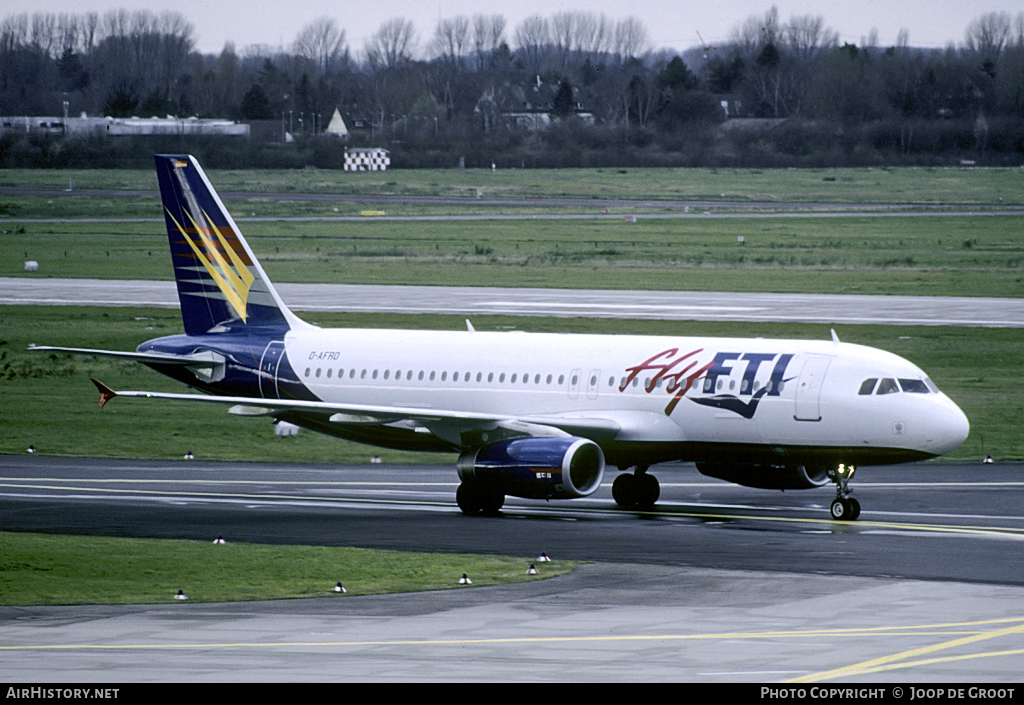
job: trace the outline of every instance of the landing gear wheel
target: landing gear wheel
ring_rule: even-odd
[[[852,521],[858,518],[861,510],[859,501],[851,497],[838,497],[831,502],[830,512],[833,519],[838,520]]]
[[[846,501],[848,502],[850,509],[850,513],[849,520],[855,520],[859,517],[861,510],[860,504],[858,500],[852,497],[848,497]]]
[[[636,505],[635,490],[636,483],[635,478],[632,474],[622,473],[614,480],[612,488],[612,495],[617,505],[623,508],[631,508]]]
[[[481,513],[487,516],[497,516],[500,512],[505,500],[505,496],[503,493],[493,490],[483,492]]]
[[[634,474],[624,473],[619,475],[614,481],[612,487],[612,496],[618,506],[628,509],[640,508],[645,509],[651,508],[660,497],[660,486],[657,479],[653,476],[646,474],[647,466],[640,466]]]
[[[844,499],[840,498],[837,498],[832,501],[830,508],[830,512],[833,519],[838,520],[848,519],[848,514],[849,514],[847,505]]]
[[[479,514],[482,510],[482,504],[478,495],[474,488],[462,482],[457,489],[456,496],[457,504],[464,514],[472,516]]]
[[[636,502],[639,508],[652,508],[660,496],[660,485],[656,477],[647,474],[643,474],[636,477],[637,483]]]
[[[504,493],[486,487],[482,487],[477,484],[468,484],[464,482],[459,485],[456,494],[456,501],[459,507],[466,515],[475,516],[482,514],[492,516],[499,514],[505,499]]]

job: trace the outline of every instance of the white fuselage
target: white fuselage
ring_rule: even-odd
[[[802,449],[847,449],[852,463],[888,462],[904,451],[927,458],[955,449],[967,436],[968,422],[958,407],[934,387],[919,368],[898,356],[871,348],[846,343],[785,340],[385,330],[302,329],[290,332],[285,341],[287,357],[300,382],[324,402],[488,414],[496,417],[601,419],[614,423],[619,429],[595,440],[621,444],[668,444],[700,454],[723,448],[759,447],[760,463],[775,459],[782,465]],[[450,419],[423,422],[426,431],[460,445]],[[868,380],[906,380],[907,392],[898,387],[889,393],[862,392]],[[694,453],[667,453],[683,459]]]

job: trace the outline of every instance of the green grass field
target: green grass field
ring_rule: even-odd
[[[539,563],[537,575],[526,574],[533,558],[455,554],[423,554],[339,547],[262,545],[230,542],[219,546],[209,542],[48,535],[0,532],[0,605],[44,605],[171,603],[180,589],[190,602],[215,602],[322,597],[342,599],[348,596],[444,589],[470,589],[481,586],[539,580],[566,574],[575,569],[574,561]],[[473,581],[467,587],[458,583],[464,573]],[[332,592],[339,581],[347,592]]]
[[[655,168],[601,169],[403,170],[399,168],[386,172],[346,172],[338,170],[211,170],[208,175],[220,192],[350,194],[373,194],[465,197],[468,201],[480,196],[536,199],[567,197],[598,199],[748,201],[754,203],[795,203],[1011,205],[1024,205],[1024,169],[1007,168],[714,169]],[[157,189],[153,170],[0,170],[0,187],[37,187],[62,191],[69,188],[138,189]]]
[[[987,216],[708,218],[613,220],[547,220],[300,222],[243,222],[239,224],[273,281],[306,282],[672,290],[719,290],[761,292],[891,294],[1017,297],[1024,295],[1024,214]],[[102,278],[170,280],[171,275],[162,223],[37,222],[1,235],[0,276]],[[38,273],[24,273],[26,259],[41,263]]]

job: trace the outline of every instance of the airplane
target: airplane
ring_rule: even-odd
[[[837,490],[829,512],[834,520],[855,520],[861,509],[848,484],[856,467],[917,461],[950,453],[967,438],[970,423],[962,411],[914,364],[887,351],[841,342],[833,331],[831,341],[616,335],[581,335],[475,331],[471,323],[459,331],[324,329],[300,320],[284,303],[197,161],[190,155],[155,155],[155,160],[185,333],[145,341],[133,352],[42,346],[33,349],[106,356],[137,361],[202,393],[116,391],[96,379],[101,408],[115,396],[222,404],[234,415],[267,417],[353,441],[387,448],[458,453],[457,505],[467,515],[498,515],[507,495],[545,500],[586,497],[601,487],[607,465],[624,471],[612,483],[612,498],[621,507],[647,511],[660,499],[660,486],[649,467],[666,461],[692,461],[704,475],[751,487],[777,490],[818,488],[832,481]]]

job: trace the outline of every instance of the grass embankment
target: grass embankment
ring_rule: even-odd
[[[341,170],[210,170],[209,177],[219,192],[268,193],[361,194],[371,203],[374,195],[457,197],[471,202],[479,196],[528,199],[563,198],[642,200],[686,200],[764,203],[835,203],[854,204],[1007,206],[1024,204],[1024,171],[1014,168],[921,168],[739,169],[646,168],[457,170],[453,169],[395,169],[385,172],[345,172]],[[157,190],[154,170],[0,170],[0,187],[27,187],[53,189],[56,195],[74,196],[74,189]]]
[[[537,564],[537,575],[526,574],[533,559],[459,554],[422,554],[351,548],[307,546],[277,546],[237,543],[215,544],[208,542],[49,535],[0,532],[0,605],[126,604],[171,602],[180,589],[191,602],[216,602],[376,594],[487,586],[548,578],[572,572],[576,563],[560,561]],[[464,572],[472,580],[471,587],[458,584]],[[340,581],[347,593],[332,592]]]
[[[613,220],[278,222],[253,222],[239,224],[271,278],[277,282],[489,286],[799,293],[880,294],[1016,297],[1024,295],[1024,215],[987,216],[704,218]],[[31,223],[1,236],[7,256],[0,261],[0,276],[171,280],[164,228],[161,223]],[[25,260],[39,261],[39,272],[24,273]]]

